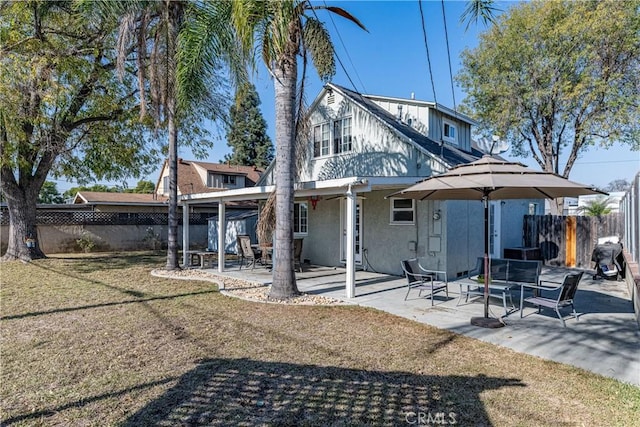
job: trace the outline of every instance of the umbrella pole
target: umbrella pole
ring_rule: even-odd
[[[489,317],[488,309],[489,305],[489,287],[490,279],[489,256],[489,197],[487,192],[483,197],[484,211],[484,290],[484,317],[471,317],[471,325],[489,328],[498,328],[506,325],[498,319]]]
[[[488,311],[489,305],[489,287],[490,279],[489,256],[489,217],[488,196],[483,197],[484,209],[484,278],[484,317],[487,318],[489,317]]]

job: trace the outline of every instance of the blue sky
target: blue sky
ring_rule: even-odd
[[[460,105],[465,95],[454,82],[452,91],[442,6],[442,1],[423,1],[422,6],[425,22],[435,88],[435,96],[432,90],[418,1],[332,1],[326,0],[326,4],[344,8],[359,19],[369,31],[365,32],[349,21],[325,11],[317,11],[318,17],[325,22],[334,43],[337,54],[346,69],[346,74],[338,63],[334,83],[365,93],[408,98],[414,93],[417,99],[441,103],[451,108]],[[628,146],[607,149],[593,148],[581,156],[571,170],[570,179],[579,182],[603,187],[615,179],[626,179],[630,182],[640,170],[640,152],[632,152]],[[477,44],[477,35],[486,29],[483,23],[472,24],[466,29],[466,23],[461,23],[460,19],[467,2],[446,0],[444,4],[452,73],[454,77],[461,68],[460,54],[465,48],[473,49]],[[273,137],[275,118],[274,109],[273,86],[267,72],[260,68],[254,82],[261,97],[263,114],[269,126],[268,133]],[[322,84],[311,69],[307,87],[306,99],[309,104],[321,90]],[[229,149],[222,142],[217,145],[210,160],[220,160]],[[512,158],[540,170],[536,162],[531,158]],[[517,3],[511,2],[499,2],[496,7],[505,10]],[[508,151],[504,156],[511,158]],[[315,2],[322,5],[325,1]]]
[[[347,72],[338,64],[334,83],[365,93],[409,98],[414,92],[416,99],[437,102],[452,108],[459,106],[466,95],[451,81],[441,0],[426,0],[422,2],[435,89],[433,94],[427,59],[418,1],[374,1],[366,0],[336,1],[324,0],[315,3],[342,7],[360,20],[367,27],[368,33],[344,18],[319,10],[316,15],[325,23],[334,43],[337,54]],[[580,157],[570,172],[570,180],[603,187],[615,179],[625,179],[631,181],[640,168],[640,152],[632,152],[627,146],[607,149],[592,148]],[[474,48],[477,43],[477,35],[486,29],[482,23],[472,24],[465,30],[466,25],[459,22],[467,2],[446,0],[444,6],[452,71],[454,78],[460,68],[460,53],[467,48]],[[273,84],[264,67],[260,67],[253,79],[262,102],[261,108],[268,125],[268,132],[273,141],[275,119]],[[312,102],[321,89],[322,84],[316,76],[314,70],[309,70],[305,96],[308,103]],[[218,139],[207,161],[218,162],[230,151],[221,132],[222,140]],[[540,170],[532,158],[517,158],[516,160]],[[186,159],[194,159],[189,149],[183,148],[179,154]],[[499,2],[496,6],[503,10],[517,3],[511,2]],[[73,185],[58,181],[58,188],[61,192]],[[157,174],[147,178],[154,182],[157,178]],[[134,185],[138,180],[130,180],[128,185]],[[503,155],[510,158],[509,151]]]

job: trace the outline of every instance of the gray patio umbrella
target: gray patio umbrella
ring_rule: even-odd
[[[606,194],[598,190],[566,179],[558,175],[532,169],[520,163],[502,160],[486,155],[477,161],[457,166],[442,174],[428,178],[406,189],[390,195],[394,197],[422,200],[482,200],[484,204],[484,252],[485,272],[489,273],[488,263],[489,241],[488,231],[489,217],[489,200],[520,199],[554,199],[560,197],[576,197],[581,195]],[[484,275],[484,319],[489,319],[488,312],[489,290],[488,286],[490,279],[489,274]],[[472,323],[483,326],[490,326],[493,322],[483,322],[481,318],[472,318]]]

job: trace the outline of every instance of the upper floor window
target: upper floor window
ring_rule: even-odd
[[[162,187],[162,194],[168,194],[169,192],[169,176],[164,176],[162,182],[163,182]]]
[[[457,143],[457,130],[456,125],[451,122],[444,120],[443,123],[443,140],[448,142]]]
[[[240,184],[238,176],[234,175],[219,174],[213,173],[208,173],[207,186],[210,188],[220,188],[233,187]]]
[[[325,123],[320,125],[314,126],[313,131],[314,157],[325,156],[330,155],[330,128],[329,123]]]
[[[415,200],[409,199],[393,199],[389,199],[391,204],[390,215],[390,224],[414,224],[415,212]]]
[[[334,154],[348,152],[352,150],[352,139],[351,130],[352,118],[348,117],[334,122]]]

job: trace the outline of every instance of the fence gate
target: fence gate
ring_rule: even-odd
[[[524,216],[524,243],[526,247],[535,247],[540,248],[541,256],[547,265],[574,267],[589,269],[593,267],[591,256],[599,237],[615,235],[624,240],[624,221],[621,213],[613,213],[599,217],[579,216],[529,215]]]

